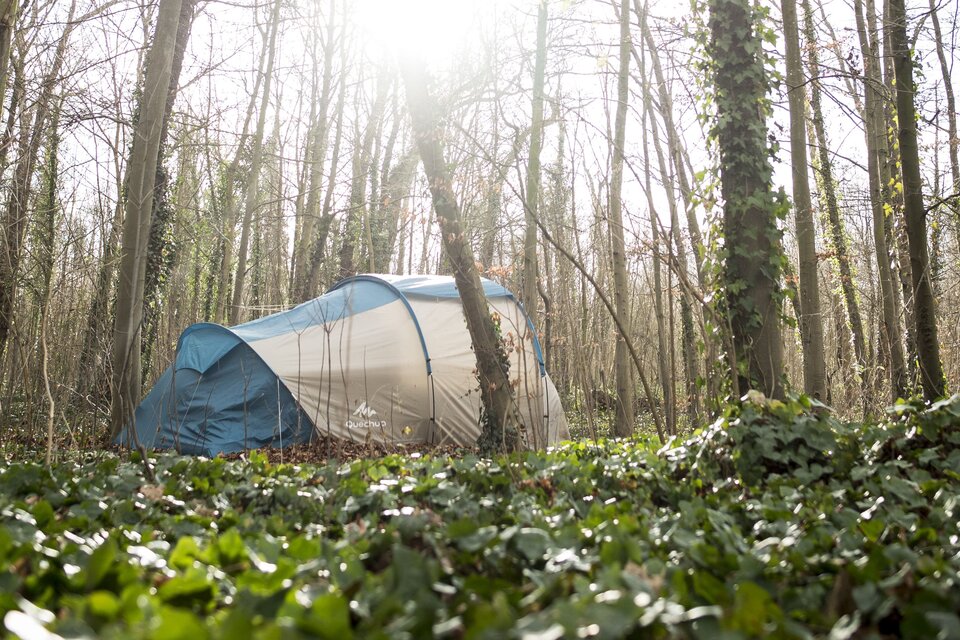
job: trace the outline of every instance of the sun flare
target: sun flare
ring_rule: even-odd
[[[497,3],[493,0],[358,0],[351,10],[357,25],[369,40],[369,44],[395,55],[414,55],[430,61],[450,61],[462,52],[475,32],[484,14],[491,14]]]

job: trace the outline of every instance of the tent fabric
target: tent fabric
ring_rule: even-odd
[[[142,445],[149,449],[174,449],[184,454],[203,455],[309,442],[313,432],[313,425],[302,412],[289,391],[256,353],[246,344],[238,342],[215,362],[200,371],[195,368],[171,366],[161,376],[135,412],[135,432],[124,429],[117,443],[126,446]],[[198,341],[209,332],[193,332],[186,344],[196,349]],[[220,345],[220,335],[213,333],[215,344]]]
[[[136,410],[134,428],[125,430],[118,442],[206,455],[305,442],[318,433],[344,439],[396,443],[430,442],[472,445],[479,435],[480,398],[475,359],[454,279],[440,276],[394,276],[366,274],[342,280],[322,296],[283,312],[230,328],[208,323],[193,324],[180,336],[174,361]],[[558,393],[546,372],[535,330],[515,297],[499,284],[483,278],[484,291],[492,311],[497,314],[510,361],[509,376],[528,429],[527,445],[538,449],[569,436]]]

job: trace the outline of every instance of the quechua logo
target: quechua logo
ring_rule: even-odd
[[[348,419],[345,424],[347,429],[360,429],[385,428],[387,425],[386,421],[377,419],[377,412],[366,401],[362,401],[358,407],[353,411],[352,418]]]

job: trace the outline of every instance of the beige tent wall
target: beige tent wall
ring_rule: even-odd
[[[398,301],[342,319],[333,319],[305,330],[250,343],[255,350],[282,380],[308,417],[312,419],[319,433],[350,440],[402,443],[428,441],[431,432],[428,378],[425,359],[414,322],[402,302]]]
[[[474,354],[459,299],[419,299],[411,296],[410,303],[418,318],[430,352],[433,369],[438,442],[471,443],[476,441],[480,433],[479,419],[481,406]],[[519,306],[510,298],[489,299],[491,310],[499,314],[502,334],[511,364],[509,374],[521,412],[528,427],[528,446],[537,449],[568,436],[565,417],[559,408],[559,397],[551,404],[548,394],[557,395],[549,378],[541,378],[530,329]]]
[[[394,443],[474,444],[480,435],[479,415],[481,406],[474,354],[459,299],[411,295],[406,298],[416,322],[402,299],[343,318],[317,318],[317,326],[249,343],[279,377],[321,434],[349,440]],[[541,376],[531,331],[520,307],[511,297],[490,298],[491,310],[500,315],[501,331],[510,359],[510,377],[521,412],[528,427],[527,445],[540,449],[569,435],[559,396],[549,378]],[[417,322],[424,338],[433,374],[429,377]]]

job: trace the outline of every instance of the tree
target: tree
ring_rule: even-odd
[[[903,190],[905,223],[908,240],[913,293],[914,317],[917,347],[923,392],[927,400],[932,401],[944,396],[946,391],[937,333],[936,309],[930,277],[927,237],[926,212],[923,200],[917,134],[917,115],[915,107],[912,53],[907,35],[907,23],[904,0],[888,0],[890,11],[890,40],[896,80],[896,106],[900,157],[903,176]]]
[[[725,301],[738,371],[733,372],[738,393],[755,388],[774,398],[784,395],[780,322],[781,300],[779,280],[782,268],[781,232],[776,224],[784,206],[771,187],[771,169],[765,117],[769,109],[766,94],[769,83],[764,61],[756,12],[750,0],[710,0],[708,52],[713,69],[716,110],[712,131],[718,143],[723,210],[724,274]]]
[[[957,125],[956,101],[950,69],[944,49],[944,41],[935,0],[929,0],[930,16],[934,32],[934,41],[943,83],[942,87],[945,97],[947,110],[948,138],[948,147],[952,182],[951,187],[952,193],[949,197],[951,203],[950,207],[957,225],[958,234],[960,234],[960,156],[960,136]]]
[[[0,0],[0,106],[4,101],[6,93],[10,56],[16,21],[19,9],[19,0]]]
[[[813,218],[808,174],[805,96],[796,0],[781,0],[786,54],[786,78],[790,118],[790,151],[792,166],[793,191],[796,231],[799,254],[799,285],[802,316],[798,318],[803,349],[804,388],[808,395],[822,400],[826,400],[826,374],[823,329],[818,277],[818,262],[816,250],[816,232]]]
[[[154,189],[154,200],[148,249],[144,291],[144,309],[142,349],[142,368],[145,376],[149,369],[158,332],[165,284],[173,265],[174,248],[175,244],[170,237],[176,208],[170,201],[170,190],[169,177],[163,163],[166,150],[170,118],[176,98],[179,80],[194,18],[196,0],[182,0],[173,60],[170,74],[168,94],[164,112]]]
[[[446,167],[442,143],[438,107],[429,92],[423,63],[406,58],[401,64],[414,138],[427,178],[442,238],[444,252],[452,268],[455,281],[462,303],[467,326],[477,360],[478,374],[485,421],[480,441],[481,448],[489,450],[515,450],[526,444],[526,429],[513,397],[506,369],[506,356],[488,307],[472,249],[465,237],[460,210]]]
[[[111,415],[111,433],[115,436],[132,417],[141,389],[141,331],[148,243],[151,225],[156,173],[178,28],[180,23],[181,0],[161,0],[154,37],[147,59],[147,71],[139,118],[135,126],[133,148],[127,169],[125,215],[120,253],[120,263],[114,331]]]
[[[263,140],[267,113],[270,97],[270,89],[276,52],[276,41],[279,28],[279,17],[281,0],[275,0],[271,13],[269,42],[267,50],[267,60],[263,75],[263,87],[256,129],[254,135],[250,172],[246,189],[244,215],[241,228],[240,244],[238,253],[236,274],[231,301],[229,323],[236,324],[240,321],[247,270],[248,251],[251,231],[255,215],[260,204],[259,183],[263,152]]]
[[[14,170],[12,186],[6,207],[0,239],[3,249],[0,259],[0,355],[4,353],[10,331],[14,324],[14,316],[21,262],[23,258],[23,242],[28,223],[28,206],[32,191],[32,181],[39,150],[44,139],[54,101],[54,94],[64,62],[67,46],[76,24],[95,14],[96,10],[75,21],[76,0],[72,0],[68,13],[66,26],[56,45],[51,67],[43,79],[40,94],[31,109],[23,105],[20,109],[20,136],[17,161]]]
[[[630,315],[629,279],[627,274],[622,206],[622,188],[624,161],[624,149],[629,90],[629,64],[631,52],[630,21],[630,0],[622,0],[619,9],[620,40],[619,45],[619,66],[617,78],[617,107],[615,116],[611,179],[608,210],[608,224],[610,233],[616,312],[624,326]],[[615,353],[615,361],[617,396],[615,431],[618,436],[629,436],[634,432],[634,411],[633,406],[634,392],[628,352],[624,336],[618,332]]]
[[[812,78],[810,85],[810,103],[813,128],[817,151],[815,169],[820,178],[819,187],[821,203],[827,210],[832,248],[837,260],[840,282],[848,318],[859,375],[863,376],[864,390],[868,392],[866,371],[867,361],[863,324],[855,289],[849,249],[838,202],[832,162],[828,146],[822,106],[821,92],[819,80],[820,66],[816,45],[813,15],[809,0],[804,0],[804,30],[808,44],[807,51],[809,72]]]
[[[526,311],[532,322],[537,326],[538,293],[537,228],[534,221],[538,212],[540,197],[541,167],[540,158],[543,140],[544,118],[543,112],[546,53],[546,43],[548,16],[547,0],[539,0],[538,5],[537,33],[533,89],[531,131],[525,190],[526,227],[524,239],[522,301]]]
[[[868,161],[868,175],[872,213],[874,242],[882,300],[883,334],[890,359],[890,395],[893,400],[904,394],[906,387],[906,370],[900,325],[899,302],[893,280],[891,249],[888,242],[886,209],[889,203],[889,180],[887,174],[887,144],[880,88],[882,84],[879,62],[879,48],[878,37],[872,29],[868,30],[867,20],[874,21],[872,2],[868,2],[866,18],[862,0],[853,0],[859,42],[864,62],[862,78],[864,89],[864,124]]]

